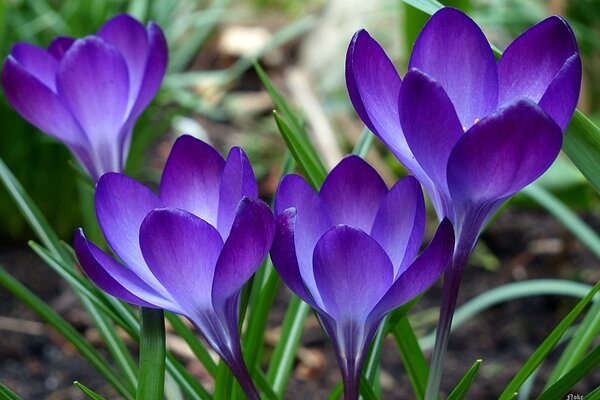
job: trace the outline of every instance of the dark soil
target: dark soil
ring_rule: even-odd
[[[577,300],[551,296],[515,300],[489,309],[456,330],[451,338],[442,389],[447,394],[474,361],[480,358],[484,360],[477,379],[468,398],[475,399],[495,399],[529,356]],[[485,291],[503,284],[520,280],[542,278],[566,278],[592,284],[600,279],[599,262],[550,217],[540,211],[508,209],[496,220],[482,239],[500,261],[501,267],[494,271],[472,266],[465,271],[459,300],[460,304]],[[3,288],[0,293],[0,380],[20,394],[25,399],[81,399],[85,397],[71,384],[75,379],[110,397],[112,392],[98,375],[57,332],[30,321],[38,321],[37,317]],[[71,322],[87,337],[93,339],[95,333],[76,299],[61,280],[28,251],[3,249],[0,255],[0,264]],[[340,377],[330,345],[312,315],[308,321],[301,351],[285,399],[325,399]],[[392,339],[385,340],[382,361],[383,399],[413,399],[414,395]],[[414,308],[412,321],[422,335],[432,330],[441,291],[439,282]],[[277,340],[277,328],[283,318],[288,292],[282,291],[273,310],[267,342],[271,345]],[[572,394],[587,394],[600,383],[600,371],[595,371],[572,390]],[[539,393],[550,371],[549,366],[559,357],[558,352],[543,367],[534,387],[533,394]],[[184,358],[183,362],[203,380],[207,378],[198,364]],[[591,225],[599,225],[599,220],[590,218]]]

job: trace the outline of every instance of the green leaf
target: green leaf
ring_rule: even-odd
[[[93,400],[106,400],[105,398],[88,388],[84,385],[78,381],[74,381],[74,385],[82,391],[89,398]]]
[[[583,398],[585,399],[583,400],[600,400],[600,386],[599,386]]]
[[[371,344],[363,369],[366,378],[370,384],[378,398],[381,396],[381,391],[379,379],[381,353],[384,340],[389,331],[387,324],[388,324],[388,317],[386,316],[378,328],[377,333]]]
[[[446,400],[462,400],[466,397],[473,382],[476,377],[482,361],[481,359],[478,359],[469,369],[466,373],[461,379],[456,387],[452,391]]]
[[[330,400],[337,400],[342,396],[343,392],[343,382],[340,380],[334,387],[330,393],[327,399]]]
[[[547,382],[545,389],[549,388],[550,385],[554,383],[578,362],[584,355],[587,349],[592,343],[594,339],[600,331],[600,301],[596,301],[592,305],[567,346],[561,356]]]
[[[420,400],[424,399],[429,372],[428,364],[419,345],[418,341],[407,317],[403,316],[392,328],[392,333],[397,345],[403,363],[411,383],[416,399]]]
[[[10,291],[11,293],[36,313],[45,321],[53,327],[72,344],[85,359],[105,378],[108,383],[112,385],[119,394],[128,400],[133,400],[133,396],[128,387],[124,385],[108,364],[96,350],[65,320],[40,299],[9,274],[0,268],[0,284]]]
[[[563,398],[564,395],[568,393],[570,389],[597,366],[600,364],[600,346],[597,346],[580,362],[571,369],[562,377],[541,394],[536,400],[551,400]]]
[[[544,341],[534,352],[521,369],[510,382],[500,397],[499,400],[508,400],[514,393],[518,391],[521,386],[525,381],[544,360],[556,345],[565,332],[593,298],[600,288],[600,281],[589,292],[567,315],[557,326]]]
[[[297,348],[298,348],[306,319],[310,310],[309,306],[297,297],[293,296],[286,312],[282,326],[280,336],[282,339],[277,344],[270,362],[267,374],[267,379],[274,391],[278,396],[282,396],[290,376],[295,358]]]
[[[597,173],[600,171],[600,129],[580,111],[576,110],[564,135],[562,149],[581,172],[596,191],[600,194],[600,174]]]
[[[353,150],[352,154],[357,155],[363,158],[366,156],[371,147],[374,140],[375,136],[368,128],[365,128],[362,133],[360,137]]]
[[[1,383],[0,384],[0,400],[24,400],[5,385]]]
[[[158,309],[143,307],[141,309],[141,316],[140,353],[138,386],[136,400],[161,400],[164,398],[165,353],[166,352],[165,343],[166,338],[165,333],[164,313],[162,309]]]
[[[403,2],[412,6],[417,9],[422,11],[430,15],[434,14],[434,13],[445,6],[437,1],[433,0],[403,0]]]
[[[377,396],[372,389],[370,383],[366,378],[364,375],[361,375],[360,381],[359,388],[360,393],[364,400],[378,400]]]

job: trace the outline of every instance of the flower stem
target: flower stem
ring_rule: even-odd
[[[139,373],[138,388],[136,398],[138,400],[162,400],[164,397],[165,349],[165,330],[163,310],[142,307],[141,312],[141,326],[139,368]]]

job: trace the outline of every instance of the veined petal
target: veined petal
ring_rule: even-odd
[[[370,232],[378,210],[388,191],[385,184],[377,172],[366,162],[358,156],[350,156],[343,159],[328,175],[320,191],[320,196],[334,225],[345,224],[358,228],[366,232]]]
[[[537,105],[529,100],[518,100],[500,109],[474,126],[459,140],[450,156],[448,166],[448,182],[452,199],[460,214],[480,205],[509,197],[536,179],[548,169],[559,153],[562,142],[562,132],[556,123]]]
[[[582,66],[579,54],[573,54],[565,63],[562,68],[550,83],[546,91],[539,102],[540,107],[550,115],[564,132],[572,116],[577,104],[579,96],[582,73]]]
[[[443,219],[432,241],[424,251],[396,280],[389,290],[373,310],[369,317],[370,321],[377,321],[387,313],[393,309],[402,305],[426,290],[435,283],[440,276],[449,265],[452,260],[454,245],[455,244],[453,227],[448,219]]]
[[[417,161],[429,177],[442,193],[448,193],[446,173],[448,159],[452,149],[463,133],[463,129],[450,99],[440,84],[424,73],[416,69],[412,69],[406,76],[400,92],[400,118],[407,142]]]
[[[74,248],[79,262],[88,277],[101,289],[111,295],[129,303],[139,306],[157,308],[164,308],[176,312],[180,312],[164,288],[150,286],[139,277],[133,271],[122,265],[106,254],[86,239],[81,228],[75,233]]]
[[[129,83],[127,67],[123,58],[116,48],[107,44],[97,37],[88,37],[76,41],[71,47],[60,62],[57,74],[57,88],[59,96],[64,100],[82,128],[95,151],[97,169],[106,172],[114,171],[118,172],[122,170],[121,157],[121,148],[119,144],[119,136],[124,123],[129,89]]]
[[[246,155],[242,149],[238,147],[233,147],[229,153],[223,171],[220,187],[219,198],[217,227],[224,241],[228,236],[232,225],[241,199],[246,196],[252,198],[258,198],[258,190],[255,176],[250,163]]]
[[[53,56],[43,49],[28,43],[18,43],[12,46],[10,54],[20,65],[25,70],[36,78],[53,92],[56,93],[56,74],[58,66],[58,62]]]
[[[212,298],[216,308],[241,289],[258,268],[270,249],[273,239],[275,228],[273,215],[267,204],[259,200],[248,197],[244,197],[240,202],[230,234],[226,240],[217,262],[212,287]]]
[[[378,243],[364,232],[352,227],[343,225],[332,228],[320,239],[315,248],[313,260],[315,278],[319,293],[322,299],[324,310],[339,324],[344,324],[349,321],[363,322],[375,306],[389,289],[393,282],[393,266],[388,256]]]
[[[301,299],[314,308],[319,308],[313,299],[314,293],[318,294],[316,288],[316,284],[312,287],[313,293],[309,293],[300,272],[299,263],[296,253],[295,236],[295,231],[296,213],[295,209],[289,209],[276,216],[276,230],[271,251],[271,257],[274,266],[280,276],[286,285]]]
[[[126,115],[128,115],[137,100],[145,74],[146,66],[148,59],[149,46],[147,34],[145,27],[138,21],[130,16],[125,14],[121,14],[112,18],[103,25],[96,35],[104,40],[104,41],[118,49],[126,62],[129,78],[129,92]]]
[[[430,19],[417,38],[410,58],[409,69],[416,68],[422,71],[441,84],[453,104],[461,124],[467,128],[471,126],[476,119],[481,119],[496,108],[498,97],[498,76],[496,63],[492,50],[480,28],[466,15],[458,10],[446,7],[435,13]]]
[[[577,46],[574,35],[567,23],[561,17],[553,16],[539,23],[523,33],[508,46],[498,63],[498,69],[500,86],[499,105],[520,97],[527,97],[536,103],[540,101],[569,58],[578,53]],[[565,93],[579,93],[580,77],[574,73],[570,78],[562,82]],[[569,101],[564,104],[565,109],[564,114],[572,114],[574,106],[570,95]],[[556,122],[562,126],[562,119]]]
[[[419,182],[411,176],[398,181],[392,188],[386,196],[378,211],[370,236],[378,242],[388,255],[394,267],[394,277],[398,276],[411,264],[419,250],[423,238],[425,226],[425,205],[422,191]]]
[[[171,151],[164,169],[160,185],[160,196],[167,207],[179,208],[190,212],[216,228],[217,224],[220,186],[225,162],[219,153],[209,145],[188,135],[184,135],[177,139]]]
[[[68,49],[72,46],[76,39],[70,37],[58,36],[51,42],[48,48],[48,52],[57,60],[61,60],[64,56]]]
[[[140,231],[140,246],[145,260],[150,270],[181,306],[189,313],[196,310],[212,308],[211,298],[212,286],[216,263],[223,246],[223,242],[217,230],[205,221],[186,211],[170,208],[166,208],[152,211],[143,222]]]
[[[99,224],[111,248],[123,261],[130,268],[148,284],[154,286],[159,283],[148,268],[142,255],[139,242],[140,226],[147,215],[154,209],[163,207],[163,203],[152,191],[126,175],[115,173],[109,173],[102,176],[97,184],[95,198],[96,213]]]
[[[420,168],[413,158],[410,150],[406,143],[400,124],[398,112],[398,96],[402,82],[394,66],[381,47],[365,30],[360,30],[352,38],[346,56],[346,82],[350,98],[357,112],[363,121],[392,151],[406,167],[416,175],[419,175]]]
[[[333,226],[321,199],[304,179],[296,175],[287,175],[282,180],[278,188],[275,200],[275,214],[281,214],[291,207],[295,210],[294,226],[293,231],[295,246],[295,253],[302,279],[314,298],[316,302],[320,304],[320,297],[317,290],[313,271],[313,254],[316,244],[323,234]]]

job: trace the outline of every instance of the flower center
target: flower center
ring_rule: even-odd
[[[473,125],[474,125],[480,122],[480,119],[478,118],[477,117],[474,121]],[[464,133],[465,132],[467,131],[467,127],[463,126],[462,128]]]

